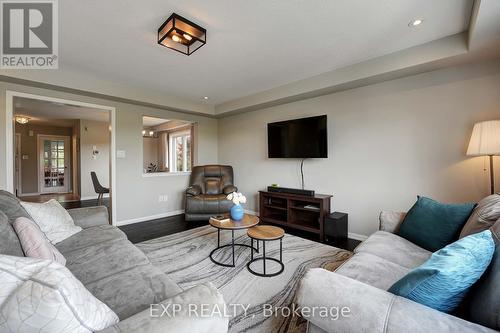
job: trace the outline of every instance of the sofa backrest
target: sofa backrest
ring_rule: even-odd
[[[10,222],[8,218],[4,213],[0,211],[0,254],[6,255],[19,256],[24,256],[20,242],[17,235]]]
[[[0,189],[0,253],[2,254],[9,255],[24,256],[20,242],[11,224],[19,217],[25,217],[31,219],[29,215],[21,205],[19,199],[11,193]]]
[[[197,166],[193,167],[190,178],[190,186],[196,185],[200,186],[203,194],[221,194],[225,186],[233,185],[233,169],[231,166],[223,165],[207,165],[203,166]]]
[[[9,192],[0,189],[0,209],[8,218],[11,224],[19,217],[25,217],[31,219],[30,215],[27,212],[21,205],[19,200],[16,196]]]
[[[472,291],[473,294],[470,297],[469,309],[470,319],[475,322],[496,330],[500,330],[500,289],[499,285],[500,277],[500,218],[490,229],[492,232],[496,245],[496,249],[491,263],[488,269],[483,275],[481,279]]]

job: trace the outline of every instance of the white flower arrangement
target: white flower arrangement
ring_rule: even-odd
[[[227,200],[233,201],[232,202],[236,205],[238,205],[242,203],[246,203],[246,198],[242,193],[238,192],[233,192],[227,195]]]

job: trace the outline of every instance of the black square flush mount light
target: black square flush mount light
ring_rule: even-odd
[[[206,30],[198,25],[174,13],[161,25],[161,26],[158,30],[158,44],[159,44],[187,55],[190,55],[206,43]]]

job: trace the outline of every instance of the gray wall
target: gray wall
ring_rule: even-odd
[[[305,161],[306,187],[321,193],[334,193],[333,209],[350,213],[350,232],[365,236],[377,229],[377,213],[382,209],[405,210],[411,206],[417,194],[427,195],[448,202],[476,201],[488,193],[488,173],[483,171],[485,158],[466,158],[465,153],[473,122],[500,118],[500,61],[446,69],[248,113],[224,118],[220,120],[70,94],[0,82],[0,134],[5,132],[5,90],[11,90],[117,107],[116,131],[117,149],[126,151],[126,158],[117,160],[117,221],[131,220],[182,210],[183,194],[189,176],[142,177],[143,142],[141,132],[143,115],[197,122],[197,147],[195,156],[198,164],[225,163],[234,165],[237,186],[250,198],[246,208],[257,211],[257,192],[272,183],[293,187],[300,186],[299,160],[267,159],[266,126],[268,122],[322,114],[328,114],[329,142],[329,158]],[[5,162],[5,135],[0,135],[0,189],[6,185]],[[158,202],[158,195],[168,195],[168,202]],[[500,185],[500,172],[496,180]]]
[[[143,169],[146,171],[150,164],[153,164],[158,166],[159,162],[158,163],[159,147],[160,139],[157,137],[144,137],[143,140]]]
[[[406,210],[414,203],[417,193],[448,202],[477,201],[488,193],[488,173],[483,170],[485,158],[468,158],[465,153],[473,124],[477,121],[500,118],[500,62],[482,64],[470,65],[436,71],[373,85],[221,119],[219,123],[219,162],[232,164],[235,170],[236,186],[250,198],[246,209],[257,211],[257,191],[273,183],[288,187],[300,187],[300,160],[267,159],[267,122],[324,114],[328,114],[329,158],[306,160],[305,165],[305,188],[333,195],[332,210],[348,212],[350,233],[368,235],[377,229],[379,210]],[[500,176],[497,172],[497,183],[500,184]]]
[[[109,128],[109,123],[81,119],[80,124],[80,161],[81,183],[81,198],[88,199],[97,198],[91,179],[90,172],[95,171],[100,183],[105,187],[110,187],[109,177],[110,171],[109,163],[110,159],[110,146],[111,138]],[[98,153],[93,159],[93,146],[96,146]]]
[[[217,119],[140,106],[101,99],[14,84],[4,82],[0,82],[0,189],[5,188],[7,183],[6,166],[5,106],[6,90],[29,93],[39,95],[85,102],[116,107],[116,150],[126,150],[126,158],[118,158],[116,162],[116,177],[117,221],[135,220],[139,218],[180,211],[183,204],[183,192],[187,186],[189,175],[156,177],[147,178],[143,177],[142,152],[143,146],[142,133],[142,116],[145,115],[163,118],[192,121],[197,123],[197,138],[196,161],[200,164],[216,163],[218,159],[217,132]],[[168,201],[160,203],[158,199],[159,195],[168,195]]]

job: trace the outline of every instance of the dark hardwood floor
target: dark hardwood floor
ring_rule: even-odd
[[[197,222],[186,222],[183,214],[174,216],[126,225],[119,227],[127,236],[132,243],[137,243],[156,238],[203,226],[209,223],[205,221]],[[346,239],[338,242],[330,242],[326,241],[323,243],[336,247],[345,249],[351,251],[361,242],[353,239]],[[98,200],[88,200],[84,201],[63,202],[62,205],[67,209],[96,206]],[[319,242],[319,237],[317,234],[309,233],[293,229],[284,228],[286,232],[295,236]],[[109,199],[104,199],[102,203],[109,208]]]
[[[175,216],[127,225],[121,226],[119,227],[127,236],[132,243],[137,243],[156,238],[203,226],[209,224],[206,222],[186,222],[183,214]]]

